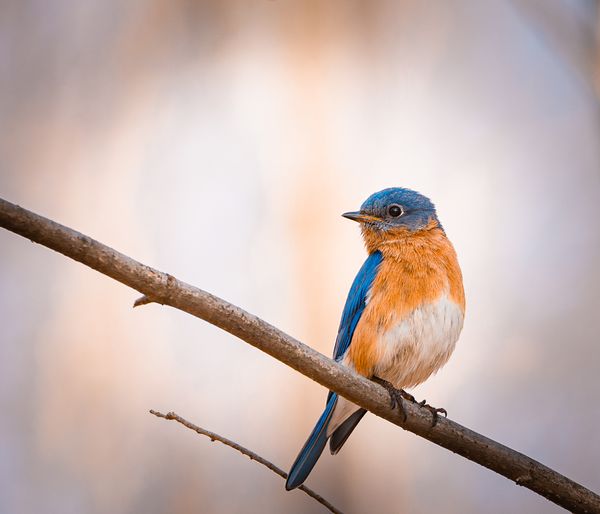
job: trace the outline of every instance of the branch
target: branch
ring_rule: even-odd
[[[533,459],[448,419],[442,418],[433,429],[429,412],[407,402],[405,406],[408,417],[406,423],[398,411],[389,409],[389,395],[385,389],[305,345],[259,318],[209,293],[180,281],[172,276],[142,264],[78,232],[0,199],[0,226],[76,260],[140,292],[152,301],[171,306],[200,318],[238,337],[360,406],[389,421],[430,441],[492,470],[573,512],[600,513],[600,496]]]
[[[148,411],[157,417],[169,420],[174,420],[186,427],[200,434],[208,437],[213,441],[217,440],[223,444],[232,448],[247,456],[252,460],[256,461],[269,469],[284,479],[287,479],[287,474],[283,470],[254,452],[245,448],[237,443],[218,434],[204,429],[190,422],[173,412],[165,414],[152,410]],[[306,486],[302,485],[297,487],[335,514],[344,514],[321,496]]]

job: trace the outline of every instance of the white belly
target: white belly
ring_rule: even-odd
[[[377,342],[378,364],[375,370],[375,375],[388,381],[398,388],[408,388],[421,383],[445,364],[453,351],[457,340],[462,329],[464,316],[459,306],[449,298],[447,294],[443,294],[435,303],[417,308],[379,336]]]

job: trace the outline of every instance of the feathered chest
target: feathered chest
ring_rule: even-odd
[[[453,350],[463,325],[464,311],[464,295],[460,270],[453,247],[443,234],[435,240],[394,246],[381,249],[384,256],[368,295],[366,307],[357,326],[346,359],[358,372],[367,376],[375,375],[385,379],[400,387],[410,387],[423,381],[446,362]]]

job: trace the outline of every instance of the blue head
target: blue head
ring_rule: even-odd
[[[373,194],[362,204],[360,211],[344,213],[344,217],[361,223],[364,228],[384,232],[396,229],[406,229],[413,232],[428,228],[431,222],[435,221],[437,226],[441,228],[434,205],[428,198],[413,190],[402,188],[388,188]]]

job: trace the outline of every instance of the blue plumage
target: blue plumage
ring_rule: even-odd
[[[368,256],[355,278],[348,295],[343,311],[339,327],[333,354],[334,360],[340,360],[350,345],[355,328],[366,305],[366,299],[369,291],[376,276],[377,269],[383,258],[381,251],[376,251]]]
[[[357,221],[366,222],[379,231],[383,232],[400,227],[406,228],[412,231],[417,231],[425,227],[432,220],[438,223],[439,228],[443,230],[438,218],[434,204],[426,197],[413,190],[402,188],[388,188],[373,194],[361,205],[360,211],[345,213],[344,216]],[[360,219],[360,215],[368,215],[369,220]],[[392,209],[397,209],[398,215]]]

